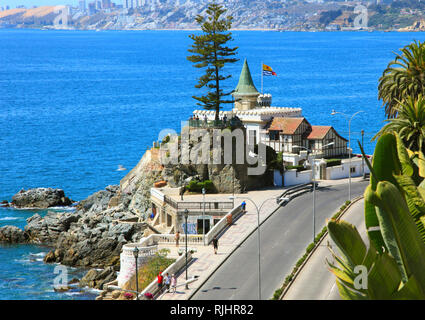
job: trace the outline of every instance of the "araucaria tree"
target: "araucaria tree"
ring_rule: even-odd
[[[227,10],[220,5],[213,3],[208,6],[205,17],[198,15],[196,21],[201,27],[203,33],[200,35],[193,34],[189,36],[194,42],[189,50],[193,55],[187,57],[188,60],[194,63],[194,67],[205,69],[205,74],[200,77],[196,88],[206,88],[207,94],[200,96],[192,96],[197,100],[197,104],[208,110],[215,110],[215,120],[219,121],[219,112],[222,104],[227,103],[232,103],[232,100],[227,100],[223,98],[232,92],[224,92],[220,84],[225,80],[231,77],[231,75],[225,75],[223,69],[226,64],[234,63],[238,61],[235,57],[238,47],[228,47],[227,43],[233,39],[231,32],[228,32],[231,28],[233,16],[222,17]]]

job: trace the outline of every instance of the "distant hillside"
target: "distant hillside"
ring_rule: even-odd
[[[195,22],[196,16],[205,12],[208,1],[204,0],[195,1],[187,0],[164,0],[160,2],[151,1],[142,7],[127,9],[105,9],[80,12],[79,9],[66,6],[46,6],[29,9],[13,9],[0,12],[0,27],[17,28],[54,28],[91,29],[191,29],[198,28]],[[230,15],[234,16],[233,29],[240,29],[305,30],[349,30],[354,28],[354,22],[359,13],[355,9],[360,2],[327,1],[320,3],[313,1],[309,2],[298,0],[279,1],[275,0],[252,1],[244,0],[228,0],[223,1]],[[369,1],[363,3],[367,10],[370,29],[389,30],[408,27],[414,23],[425,19],[425,2],[419,3],[415,0],[395,0],[386,4],[376,5],[371,5]]]

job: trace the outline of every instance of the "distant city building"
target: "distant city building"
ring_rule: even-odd
[[[328,31],[340,31],[341,29],[340,25],[336,24],[332,24],[328,25],[325,29]]]
[[[102,0],[102,9],[110,9],[112,6],[111,0]]]
[[[10,8],[7,4],[6,9],[7,10],[11,9]]]
[[[95,6],[96,10],[101,10],[102,8],[102,2],[100,1],[95,1]]]
[[[86,1],[84,0],[80,0],[79,3],[79,10],[82,12],[86,11]]]
[[[96,12],[96,6],[95,2],[92,2],[88,3],[88,14],[91,15],[95,14]]]

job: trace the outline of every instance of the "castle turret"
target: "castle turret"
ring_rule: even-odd
[[[253,82],[246,58],[243,66],[240,76],[238,84],[232,95],[234,96],[235,100],[235,108],[239,110],[248,110],[256,108],[258,105],[257,98],[260,94],[256,88]]]

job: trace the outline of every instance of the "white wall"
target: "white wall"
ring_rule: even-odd
[[[299,172],[296,171],[296,169],[292,169],[287,171],[284,173],[284,186],[291,186],[295,185],[308,183],[312,181],[312,172],[311,170],[307,170]]]
[[[281,173],[280,170],[274,170],[274,186],[281,187],[282,187],[282,178],[283,178]]]
[[[328,180],[333,180],[347,178],[349,177],[349,169],[350,165],[348,159],[344,159],[341,165],[327,168],[326,176]],[[362,159],[360,158],[352,158],[351,161],[351,168],[354,168],[355,171],[351,173],[351,177],[358,177],[363,175],[362,164]],[[365,162],[364,165],[364,169],[365,173],[370,173],[369,169],[366,164]]]

